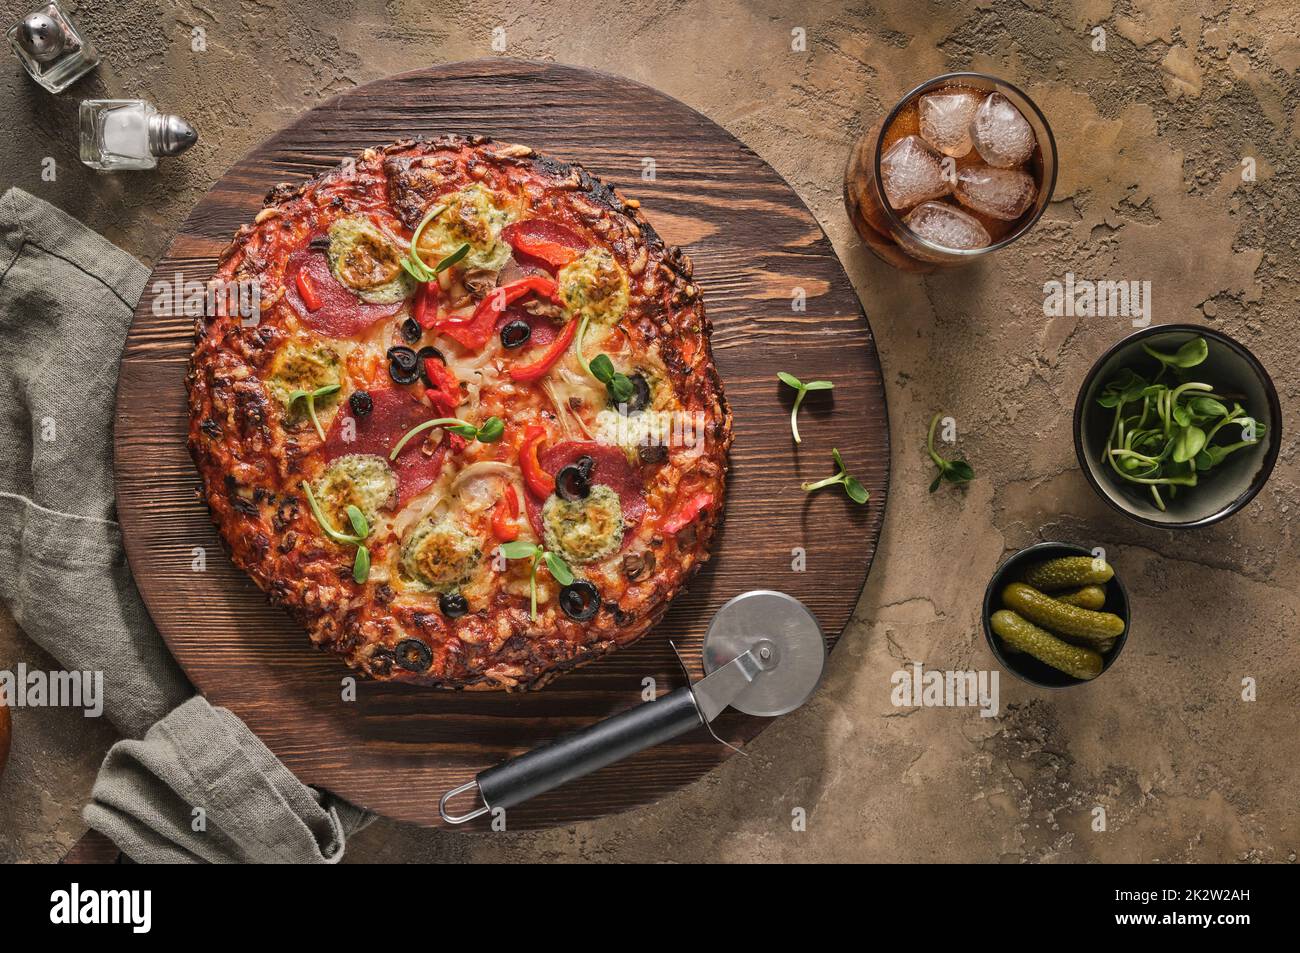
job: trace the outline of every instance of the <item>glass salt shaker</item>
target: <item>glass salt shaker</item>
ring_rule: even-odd
[[[56,2],[50,2],[35,10],[6,32],[10,42],[30,76],[39,84],[52,93],[60,93],[96,66],[99,60],[93,46]]]
[[[197,141],[198,135],[192,126],[180,116],[159,113],[151,103],[141,100],[84,100],[80,105],[80,158],[84,164],[101,171],[142,170],[156,168],[158,157],[177,155],[189,148]]]

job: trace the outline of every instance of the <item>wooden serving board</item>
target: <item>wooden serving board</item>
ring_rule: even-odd
[[[777,588],[798,597],[815,613],[831,643],[841,633],[863,588],[882,524],[888,482],[889,438],[881,371],[868,322],[826,236],[796,194],[767,164],[719,126],[674,99],[629,80],[580,69],[500,59],[450,64],[369,83],[316,107],[238,162],[194,209],[150,279],[126,342],[116,405],[116,471],[119,514],[132,570],[152,617],[183,668],[208,699],[237,713],[300,778],[389,817],[424,824],[438,824],[437,798],[487,766],[640,702],[645,678],[662,694],[684,683],[668,642],[673,638],[700,675],[701,635],[719,605],[749,588]],[[154,282],[208,278],[235,229],[255,216],[269,187],[310,177],[373,144],[452,132],[526,143],[558,159],[576,161],[637,199],[662,236],[690,253],[714,328],[713,347],[736,422],[724,523],[711,561],[657,629],[639,643],[528,694],[446,692],[357,681],[355,702],[341,700],[349,671],[338,659],[311,649],[304,632],[229,562],[197,492],[198,478],[186,449],[185,367],[192,344],[193,318],[154,314]],[[698,778],[732,754],[701,729],[509,811],[509,829],[535,828],[599,816],[650,802]],[[836,390],[810,397],[801,413],[805,442],[796,450],[787,424],[793,393],[776,382],[779,369],[805,379],[832,378]],[[806,497],[798,484],[833,473],[832,446],[872,493],[869,506],[854,506],[837,487]],[[768,722],[728,712],[715,724],[721,736],[740,744],[758,734]],[[196,572],[196,546],[206,552],[206,567]]]

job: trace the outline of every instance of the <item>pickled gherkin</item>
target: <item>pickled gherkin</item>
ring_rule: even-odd
[[[1106,591],[1101,585],[1088,585],[1069,592],[1064,592],[1053,595],[1056,599],[1067,604],[1090,610],[1100,610],[1104,607],[1106,600]]]
[[[1104,584],[1114,577],[1114,569],[1104,561],[1085,556],[1056,558],[1033,566],[1025,573],[1024,582],[1030,586],[1041,591],[1048,591],[1083,586]]]
[[[1123,633],[1125,626],[1123,620],[1113,613],[1092,611],[1062,602],[1022,583],[1012,583],[1003,590],[1002,597],[1003,605],[1028,620],[1061,635],[1087,641],[1091,644],[1113,639]]]
[[[1093,679],[1101,673],[1103,662],[1101,655],[1089,649],[1069,644],[1023,618],[1014,612],[1006,609],[994,612],[990,619],[991,628],[1007,647],[1022,651],[1050,666],[1071,676],[1083,680]]]

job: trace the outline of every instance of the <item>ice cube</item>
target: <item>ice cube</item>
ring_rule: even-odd
[[[1018,218],[1031,206],[1036,194],[1036,184],[1032,175],[1017,169],[1003,169],[980,164],[976,164],[958,170],[954,194],[962,205],[993,218],[1008,221]]]
[[[980,94],[963,90],[946,90],[922,95],[919,101],[919,124],[921,136],[933,147],[948,156],[959,157],[967,155],[972,147],[970,132],[971,122],[982,101]]]
[[[1035,145],[1035,136],[1029,124],[1015,106],[1003,95],[995,92],[990,94],[978,108],[971,123],[970,133],[974,146],[989,165],[1010,169],[1029,160]]]
[[[932,243],[947,248],[961,250],[982,248],[991,244],[991,236],[976,218],[956,207],[941,202],[925,201],[905,217],[904,221],[914,233]]]
[[[919,136],[911,135],[897,141],[882,157],[880,166],[882,183],[887,201],[895,210],[904,211],[926,200],[948,195],[952,186],[944,171],[941,158]]]

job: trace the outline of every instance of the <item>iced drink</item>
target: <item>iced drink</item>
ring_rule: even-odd
[[[1039,110],[1023,93],[1001,80],[975,73],[954,73],[932,79],[910,93],[855,144],[846,173],[845,201],[858,233],[881,258],[903,269],[920,270],[966,263],[1009,243],[1033,226],[1049,200],[1056,176],[1056,151],[1051,131]]]

